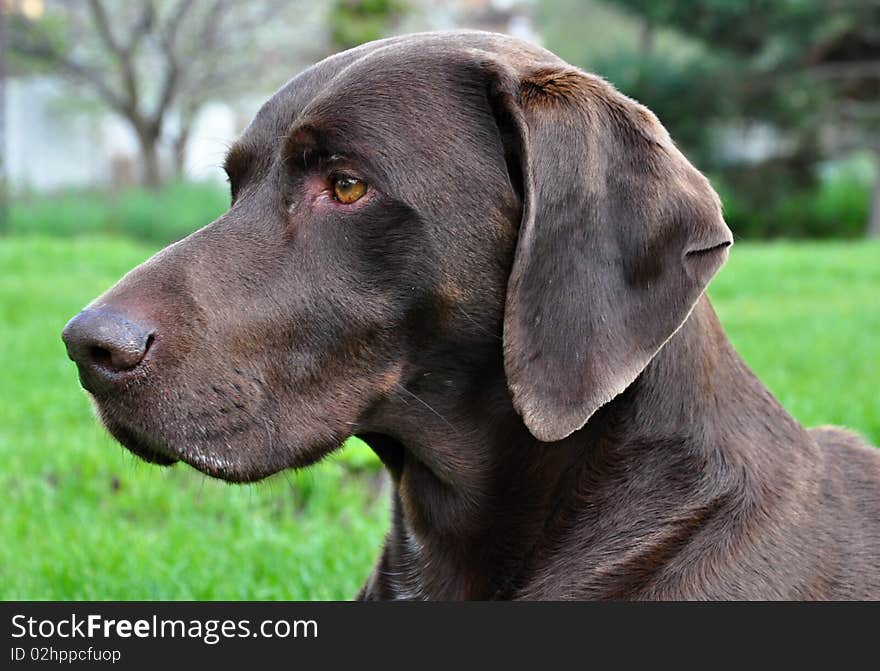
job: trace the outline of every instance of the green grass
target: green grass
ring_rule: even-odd
[[[63,236],[100,235],[120,236],[162,245],[172,242],[209,223],[227,209],[229,204],[229,190],[212,183],[179,182],[169,184],[156,192],[135,186],[115,194],[108,194],[99,190],[71,189],[48,196],[40,194],[15,198],[9,205],[8,219],[9,231],[17,235],[40,235]]]
[[[807,427],[831,423],[854,428],[876,445],[880,445],[880,242],[780,242],[734,246],[729,262],[712,283],[709,293],[730,339],[744,359],[792,415]]]
[[[0,510],[0,599],[338,599],[351,597],[369,572],[388,522],[387,495],[381,488],[375,462],[356,444],[310,471],[277,477],[258,485],[232,486],[208,479],[185,467],[161,469],[140,463],[105,436],[95,420],[58,336],[67,319],[155,248],[113,238],[0,238],[0,458],[0,485],[5,497]],[[880,301],[880,246],[876,243],[775,244],[759,246],[737,245],[729,263],[712,285],[712,299],[733,341],[750,365],[798,419],[809,426],[831,422],[850,426],[880,444]]]

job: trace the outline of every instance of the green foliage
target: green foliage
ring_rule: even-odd
[[[177,182],[169,185],[158,191],[141,188],[128,189],[114,195],[96,190],[70,190],[52,195],[36,195],[13,199],[9,209],[9,230],[16,234],[36,234],[68,236],[105,234],[125,236],[143,241],[164,244],[174,241],[209,223],[229,207],[229,195],[225,189],[212,183]]]
[[[706,95],[706,90],[724,76],[710,56],[676,61],[644,55],[638,51],[596,56],[595,69],[629,96],[648,106],[663,121],[672,119],[675,127],[670,130],[676,143],[686,149],[690,159],[705,169],[714,167],[715,154],[707,139],[708,128],[706,120],[723,114],[730,102],[725,95]]]
[[[67,318],[157,248],[111,238],[0,237],[0,396],[0,489],[5,493],[0,518],[0,599],[343,599],[352,597],[367,576],[389,522],[388,498],[373,455],[350,441],[341,453],[302,473],[289,473],[256,485],[233,486],[213,481],[180,464],[167,470],[143,464],[110,440],[98,425],[58,336]],[[794,416],[808,426],[835,422],[859,430],[876,444],[880,442],[880,420],[876,384],[880,376],[880,263],[880,243],[736,244],[728,264],[712,284],[709,292],[731,339],[745,359]]]
[[[792,187],[785,189],[776,188],[766,193],[759,187],[732,189],[726,186],[723,177],[712,181],[723,201],[725,220],[737,239],[750,238],[855,238],[863,236],[871,197],[870,186],[864,181],[844,175],[821,180],[813,187]],[[766,171],[755,171],[754,180],[759,181],[766,176]]]
[[[53,72],[57,66],[48,59],[51,54],[68,52],[69,48],[64,17],[57,13],[49,12],[35,20],[29,19],[19,13],[13,12],[7,18],[9,23],[5,30],[9,40],[7,52],[10,71],[14,74],[27,73],[25,74]]]
[[[348,49],[364,43],[385,37],[408,11],[408,3],[404,0],[334,0],[327,14],[328,25],[332,43],[335,49],[340,50]]]
[[[783,62],[794,51],[800,50],[805,42],[814,42],[821,32],[827,32],[828,3],[815,0],[750,0],[746,3],[739,0],[690,0],[686,2],[651,2],[647,0],[612,0],[612,4],[625,8],[655,23],[674,26],[685,33],[698,36],[715,47],[727,49],[739,54],[743,54],[767,65]]]

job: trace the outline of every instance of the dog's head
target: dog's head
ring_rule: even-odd
[[[456,382],[497,372],[506,377],[511,402],[531,432],[542,441],[557,441],[582,427],[596,410],[628,386],[682,323],[732,244],[713,190],[677,150],[654,115],[601,80],[572,67],[545,51],[497,34],[420,34],[373,43],[329,58],[296,77],[269,100],[227,155],[233,204],[220,218],[136,268],[67,324],[64,340],[109,432],[138,455],[157,464],[183,460],[209,474],[231,480],[250,480],[319,459],[355,432],[383,430],[371,424],[382,405],[435,375],[437,394],[462,395]]]

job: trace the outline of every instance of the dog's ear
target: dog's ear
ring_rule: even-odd
[[[496,62],[488,96],[503,140],[511,176],[522,185],[523,209],[515,255],[508,284],[503,337],[505,371],[515,407],[534,436],[543,441],[558,441],[584,426],[594,412],[629,386],[686,319],[711,278],[725,261],[733,238],[722,217],[719,199],[705,178],[685,159],[651,111],[623,95],[601,79],[564,65],[533,66],[523,73]]]

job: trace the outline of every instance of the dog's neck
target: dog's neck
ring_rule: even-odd
[[[535,572],[554,559],[544,554],[574,526],[584,531],[597,550],[614,535],[614,512],[623,497],[632,497],[662,525],[665,517],[696,525],[741,477],[771,478],[782,465],[778,456],[752,447],[768,443],[768,435],[745,435],[771,425],[775,432],[802,432],[748,369],[730,345],[706,297],[701,299],[686,322],[625,392],[598,411],[582,429],[559,443],[542,443],[532,437],[512,407],[500,362],[476,380],[437,379],[409,385],[389,431],[367,437],[390,471],[395,488],[393,528],[376,573],[367,588],[368,595],[389,598],[507,598],[517,595],[523,582],[536,583]],[[743,413],[776,414],[773,422],[742,422]],[[664,483],[652,491],[636,491],[635,483]],[[698,511],[689,517],[681,511]]]

